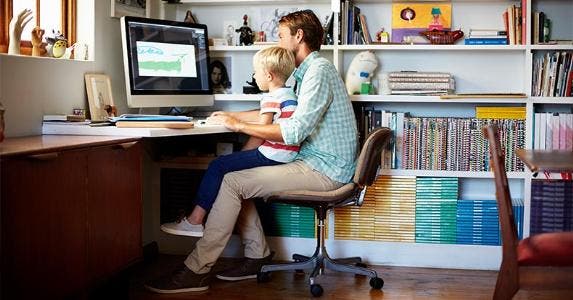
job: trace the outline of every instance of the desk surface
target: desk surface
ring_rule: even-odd
[[[568,171],[573,171],[573,151],[552,151],[534,150],[518,149],[516,152],[517,155],[532,172],[547,171],[553,171],[557,172]]]
[[[98,146],[131,142],[139,140],[139,138],[133,137],[105,136],[78,136],[56,135],[40,135],[38,136],[33,136],[10,138],[5,139],[0,145],[0,157],[4,157],[18,155],[32,155],[74,149],[89,146]]]
[[[220,133],[231,132],[231,131],[221,125],[215,125],[199,124],[197,121],[194,128],[186,129],[151,128],[119,128],[114,126],[92,127],[88,125],[76,125],[52,123],[43,123],[42,132],[45,135],[88,135],[111,136],[144,137],[162,137],[188,135],[196,135]]]

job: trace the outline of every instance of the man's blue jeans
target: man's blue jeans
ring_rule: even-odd
[[[254,149],[252,150],[242,151],[219,157],[210,163],[206,172],[204,175],[195,198],[195,204],[198,205],[207,211],[210,210],[218,194],[223,178],[226,173],[247,169],[264,166],[278,165],[283,163],[271,160],[267,158],[258,151],[258,149]]]

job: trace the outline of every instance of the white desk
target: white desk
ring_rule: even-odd
[[[120,128],[113,126],[91,127],[88,125],[78,125],[51,123],[44,123],[42,127],[42,134],[47,135],[90,135],[113,136],[140,137],[162,137],[173,136],[210,134],[232,132],[221,125],[215,125],[199,124],[197,121],[194,128],[188,129],[147,128]]]

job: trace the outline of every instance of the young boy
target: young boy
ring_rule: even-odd
[[[299,146],[288,146],[281,143],[262,140],[251,136],[241,151],[219,157],[210,163],[197,192],[195,200],[196,205],[190,215],[185,217],[178,221],[161,225],[161,231],[172,234],[199,237],[203,236],[203,222],[207,213],[211,208],[218,194],[221,183],[225,174],[236,171],[258,167],[275,165],[293,161],[299,150]],[[258,87],[263,91],[268,91],[261,101],[258,122],[264,124],[279,123],[291,116],[297,105],[296,96],[291,88],[285,87],[285,82],[294,70],[295,66],[295,60],[293,52],[280,47],[270,47],[257,52],[253,59],[254,75]],[[252,112],[217,112],[213,115],[228,114],[240,119],[247,120],[252,116]]]

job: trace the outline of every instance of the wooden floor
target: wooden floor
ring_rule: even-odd
[[[479,271],[376,266],[374,268],[384,280],[385,284],[383,290],[372,290],[366,277],[329,271],[319,278],[319,282],[324,289],[324,294],[318,299],[491,299],[496,278],[498,272],[490,271]],[[308,285],[308,275],[304,276],[289,272],[279,272],[273,273],[271,281],[267,283],[257,283],[255,279],[236,282],[227,282],[216,279],[213,280],[208,291],[197,293],[165,294],[156,294],[147,291],[143,286],[146,281],[171,270],[185,258],[181,256],[174,256],[162,255],[157,259],[135,269],[129,279],[129,299],[215,299],[219,300],[234,299],[317,299],[311,296]],[[573,284],[572,290],[562,291],[520,291],[514,299],[573,299]],[[237,261],[229,259],[225,259],[215,267],[221,269],[229,266]]]

